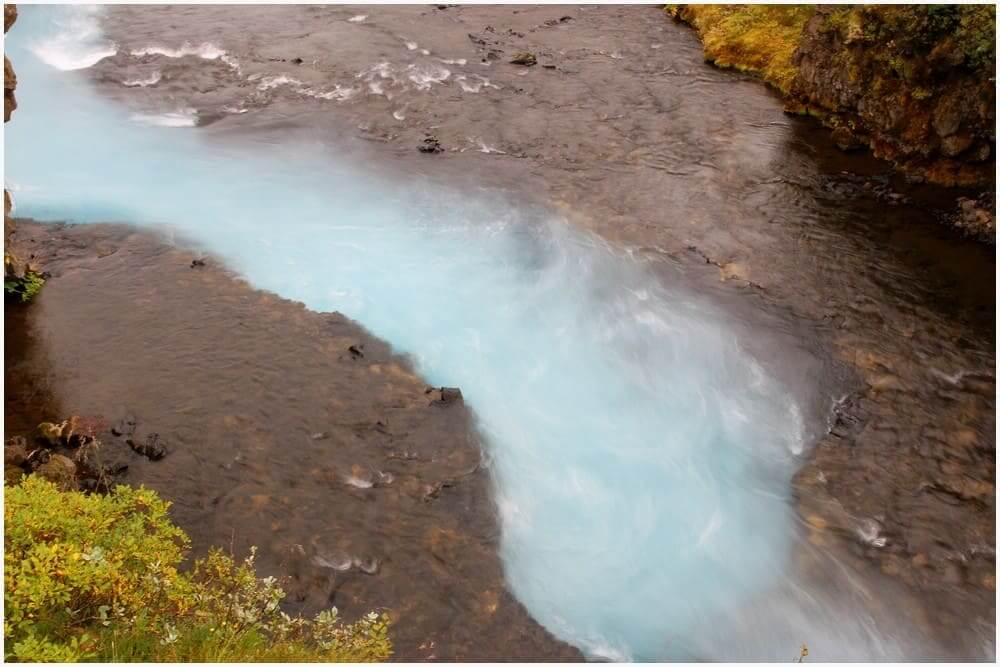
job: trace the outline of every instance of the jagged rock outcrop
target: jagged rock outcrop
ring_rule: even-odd
[[[806,24],[792,61],[798,70],[789,94],[790,109],[816,115],[834,129],[834,139],[842,148],[870,147],[876,156],[891,161],[898,168],[915,179],[948,186],[984,187],[995,183],[995,7],[983,5],[863,6],[829,6],[819,6]]]
[[[10,243],[10,237],[14,230],[14,224],[10,214],[12,203],[9,193],[5,188],[4,193],[4,270],[5,276],[23,276],[24,268],[14,255],[9,251]],[[9,121],[12,113],[17,107],[14,92],[17,83],[15,73],[9,60],[5,55],[4,72],[4,103],[5,123]],[[14,23],[17,17],[16,5],[4,4],[4,28],[5,34]]]

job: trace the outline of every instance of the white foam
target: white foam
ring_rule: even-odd
[[[91,67],[103,59],[117,54],[117,45],[103,39],[98,22],[98,17],[101,10],[97,7],[74,6],[64,15],[55,21],[57,29],[54,33],[29,45],[29,49],[40,59],[50,66],[63,71],[77,70]]]
[[[433,84],[441,84],[451,76],[451,72],[446,68],[431,64],[423,64],[419,65],[409,65],[407,68],[407,78],[414,83],[417,89],[424,91],[429,90]]]
[[[144,79],[134,79],[121,81],[123,86],[130,87],[145,87],[154,85],[160,81],[162,77],[161,73],[158,71],[154,71],[153,73]]]
[[[157,45],[136,49],[131,51],[131,55],[138,57],[153,55],[157,55],[170,58],[179,58],[187,56],[196,56],[203,59],[211,60],[220,59],[227,55],[227,52],[214,44],[206,42],[196,46],[186,42],[176,49]]]
[[[463,66],[467,64],[467,60],[463,58],[459,58],[457,59],[440,59],[442,63],[452,65],[456,65]]]
[[[396,110],[392,114],[395,119],[399,121],[403,121],[405,118],[405,114],[401,111],[403,110]]]
[[[319,566],[338,571],[346,571],[350,569],[353,563],[351,558],[344,555],[339,556],[334,556],[328,559],[318,554],[313,557],[313,563]]]
[[[314,98],[330,100],[345,101],[354,96],[359,90],[353,87],[345,87],[335,83],[334,89],[327,91],[321,91],[316,88],[304,88],[299,91],[303,94]]]
[[[489,88],[500,89],[500,86],[494,84],[488,79],[479,75],[471,75],[476,81],[470,81],[470,79],[464,75],[458,75],[455,79],[459,84],[463,91],[470,93],[478,93],[485,88]]]
[[[405,44],[408,50],[415,50],[418,48],[418,44],[416,42],[408,41]]]
[[[358,477],[354,475],[351,475],[344,478],[345,483],[353,487],[361,489],[373,488],[373,483],[371,480]]]
[[[357,15],[347,20],[349,21],[347,22],[355,23],[359,23],[364,21],[367,19],[367,15]]]
[[[292,77],[282,74],[283,75],[265,77],[257,87],[257,90],[264,91],[286,85],[302,85],[302,82]]]
[[[183,108],[176,111],[166,112],[157,114],[141,113],[134,113],[129,117],[132,121],[144,124],[165,127],[192,127],[197,125],[198,116],[196,110],[192,108]]]

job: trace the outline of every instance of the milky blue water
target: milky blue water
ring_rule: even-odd
[[[339,310],[411,356],[428,383],[461,387],[484,436],[502,530],[501,553],[510,587],[537,620],[593,658],[741,657],[741,646],[718,647],[705,639],[726,634],[722,618],[782,582],[795,536],[789,484],[804,439],[800,413],[792,396],[748,355],[722,316],[697,297],[659,281],[628,254],[570,226],[552,212],[522,205],[513,194],[462,191],[415,181],[388,180],[318,144],[212,140],[198,127],[158,127],[140,123],[124,108],[97,95],[83,70],[107,48],[87,11],[24,6],[6,45],[18,74],[18,109],[6,129],[6,184],[14,190],[17,216],[86,223],[112,221],[171,231],[217,255],[254,284],[320,311]],[[799,646],[793,641],[742,657],[794,657]]]

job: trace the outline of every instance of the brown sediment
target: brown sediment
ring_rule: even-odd
[[[42,225],[20,220],[15,237],[19,248],[42,259],[53,276],[31,307],[7,306],[5,425],[8,434],[27,431],[39,422],[74,413],[108,426],[99,436],[107,455],[128,463],[122,482],[150,487],[173,502],[172,517],[192,538],[196,555],[219,544],[241,556],[256,544],[261,575],[287,575],[291,611],[312,612],[335,605],[347,619],[372,609],[386,609],[394,621],[391,632],[398,660],[579,659],[578,651],[550,637],[506,591],[496,545],[498,530],[473,419],[459,398],[438,407],[406,360],[354,323],[336,313],[314,313],[297,304],[251,288],[212,260],[125,227]],[[154,433],[167,454],[153,461],[127,442],[145,442]]]

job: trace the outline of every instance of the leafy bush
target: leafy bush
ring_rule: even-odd
[[[29,270],[25,272],[23,276],[5,276],[4,288],[7,296],[23,303],[30,301],[36,295],[43,285],[45,281],[42,275],[34,271]]]
[[[228,662],[379,661],[391,656],[387,617],[373,612],[350,626],[339,622],[335,608],[310,619],[288,616],[278,606],[285,595],[275,578],[258,578],[253,567],[253,554],[240,564],[217,549],[194,563],[189,573],[177,570],[190,543],[186,535],[168,520],[168,504],[150,490],[120,486],[107,496],[60,491],[49,482],[31,475],[18,486],[5,488],[5,659],[24,661],[209,661]]]

